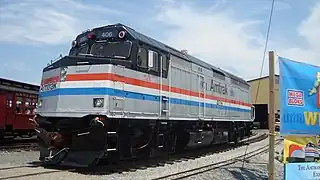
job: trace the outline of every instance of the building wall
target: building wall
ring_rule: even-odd
[[[268,113],[269,111],[269,78],[267,77],[264,78],[250,81],[247,82],[250,84],[251,99],[251,103],[254,104],[268,104]],[[275,109],[276,111],[280,109],[279,98],[279,78],[277,75],[275,78]],[[257,92],[259,81],[260,79],[260,84],[258,96],[256,101],[256,98]]]

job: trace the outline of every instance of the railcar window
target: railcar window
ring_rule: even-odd
[[[31,99],[27,98],[25,100],[25,109],[26,107],[25,112],[26,114],[30,114],[31,112],[30,106],[31,104]]]
[[[31,101],[29,98],[26,98],[25,103],[25,107],[30,107]]]
[[[7,95],[6,106],[10,108],[12,107],[12,103],[13,103],[12,99],[12,95]]]
[[[23,99],[22,97],[17,97],[16,102],[16,113],[22,113],[22,109]]]
[[[13,100],[9,99],[7,101],[7,107],[12,107],[12,101]]]
[[[37,99],[32,99],[32,101],[31,106],[34,107],[36,106]]]
[[[21,97],[17,97],[16,104],[17,106],[21,106],[23,101],[23,98]]]
[[[131,42],[127,41],[123,42],[124,41],[118,42],[107,42],[103,41],[101,42],[97,42],[92,45],[91,50],[91,54],[98,56],[114,58],[128,58],[130,54],[131,48]]]
[[[137,65],[140,67],[145,68],[147,68],[148,62],[147,54],[147,50],[144,48],[140,47],[138,51],[137,61]]]

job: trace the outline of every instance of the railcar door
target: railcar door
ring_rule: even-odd
[[[120,79],[115,81],[113,81],[113,88],[115,89],[114,93],[115,92],[114,96],[110,96],[110,108],[116,116],[120,115],[124,115],[124,97],[125,99],[124,84],[125,84],[121,78],[124,74],[125,72],[125,67],[123,66],[117,65],[114,71],[117,76],[120,77]]]
[[[15,113],[15,109],[14,109],[17,105],[17,103],[14,103],[13,105],[14,99],[13,93],[7,93],[6,96],[6,103],[5,118],[5,122],[6,126],[8,126],[12,127],[14,119]]]
[[[22,93],[16,93],[16,97],[15,98],[16,100],[14,116],[12,122],[12,126],[14,130],[19,131],[23,129],[25,129],[25,127],[28,122],[27,116],[25,115],[26,113],[26,99],[25,97],[26,95]]]
[[[202,118],[204,118],[205,114],[205,92],[204,81],[205,83],[204,78],[204,76],[200,75],[198,75],[199,83],[198,82],[199,86],[199,101],[200,99],[199,108],[199,116],[200,120]]]

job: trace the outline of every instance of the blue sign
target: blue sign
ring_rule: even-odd
[[[320,163],[312,162],[308,163],[304,162],[305,163],[291,163],[285,164],[285,167],[284,180],[320,180]]]
[[[318,135],[320,134],[320,87],[319,89],[320,81],[320,67],[314,66],[312,65],[294,61],[281,57],[279,57],[280,75],[280,134],[287,135],[291,134]]]

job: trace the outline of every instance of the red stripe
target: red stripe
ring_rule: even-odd
[[[59,81],[59,76],[55,76],[53,77],[49,77],[51,78],[44,79],[41,81],[41,85],[52,83],[55,83]]]
[[[98,80],[102,80],[119,81],[128,84],[159,90],[160,88],[160,84],[145,81],[132,78],[118,75],[110,73],[97,73],[93,74],[68,74],[66,77],[66,81],[79,81]],[[231,100],[229,99],[211,95],[202,93],[200,93],[200,97],[204,98],[204,95],[206,99],[218,100],[229,103],[242,105],[245,106],[251,107],[252,105],[247,103],[235,100]],[[187,95],[197,97],[199,97],[199,92],[196,92],[179,88],[171,86],[171,90],[170,91],[175,93]],[[169,91],[169,86],[165,85],[162,85],[162,90],[167,91]]]

